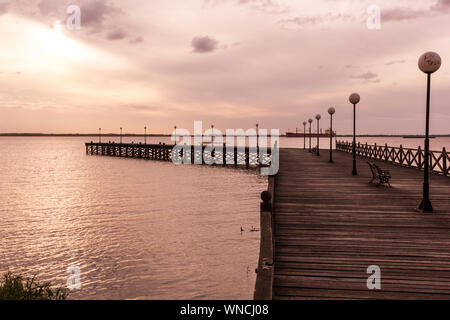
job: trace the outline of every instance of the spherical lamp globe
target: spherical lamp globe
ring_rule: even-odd
[[[426,52],[419,57],[418,64],[419,68],[422,72],[430,74],[435,72],[440,68],[441,64],[441,58],[438,53],[432,52]]]
[[[350,95],[349,100],[351,104],[355,104],[359,103],[360,99],[360,98],[359,94],[355,93],[354,93]]]

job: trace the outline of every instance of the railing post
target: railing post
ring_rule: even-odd
[[[224,142],[223,147],[222,154],[223,162],[223,166],[226,166],[226,145]]]
[[[418,169],[421,170],[423,166],[422,159],[422,155],[421,148],[419,145],[418,150]]]
[[[268,191],[262,191],[261,196],[262,202],[260,208],[260,220],[261,230],[260,249],[256,280],[255,283],[254,300],[272,300],[273,296],[272,289],[273,291],[273,284],[274,268],[273,264],[274,256],[273,228],[272,223],[272,194]],[[271,189],[269,181],[269,190]]]
[[[261,212],[267,211],[271,212],[272,210],[272,206],[270,201],[272,197],[271,193],[268,191],[263,191],[261,194],[261,199],[262,201],[260,206]]]
[[[383,160],[388,161],[388,146],[386,142],[385,147],[385,159]]]
[[[247,148],[246,146],[245,151],[245,162],[247,170],[249,168],[250,156],[250,149],[249,149],[250,147]]]
[[[403,148],[401,143],[399,150],[400,154],[399,161],[400,161],[400,165],[404,166],[403,165]]]
[[[446,176],[447,176],[447,154],[446,149],[447,148],[443,147],[442,154],[443,164],[442,169],[443,167],[443,175]]]

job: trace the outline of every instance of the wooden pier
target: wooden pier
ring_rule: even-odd
[[[142,159],[148,160],[171,161],[176,163],[203,164],[220,164],[224,166],[231,165],[236,167],[243,166],[248,167],[271,166],[271,148],[247,147],[220,145],[215,145],[211,153],[206,149],[211,147],[207,145],[189,146],[183,146],[167,145],[163,143],[157,144],[144,144],[104,142],[91,142],[85,143],[86,155],[93,155]]]
[[[423,171],[379,160],[369,160],[378,164],[383,170],[390,170],[392,189],[368,183],[372,175],[364,157],[358,156],[358,176],[352,176],[352,155],[344,152],[334,152],[334,163],[329,163],[329,152],[321,150],[321,157],[300,149],[280,149],[280,171],[273,179],[273,199],[264,203],[264,222],[262,238],[270,250],[262,248],[255,293],[256,299],[450,299],[450,178],[437,173],[430,175],[430,198],[435,209],[435,213],[422,213],[416,209],[422,198]],[[373,265],[379,266],[381,273],[381,290],[369,290],[367,286],[368,275],[367,268]],[[268,232],[272,232],[271,237],[266,236]]]

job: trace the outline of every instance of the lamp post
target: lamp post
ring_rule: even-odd
[[[259,155],[259,125],[260,124],[256,123],[256,134],[257,142],[256,140],[257,154],[257,158]]]
[[[120,144],[122,144],[122,127],[120,127]]]
[[[101,143],[101,128],[99,128],[99,143]]]
[[[304,130],[304,150],[306,150],[306,126],[307,122],[305,121],[303,122]]]
[[[441,64],[441,58],[437,53],[433,52],[425,52],[419,59],[418,63],[419,69],[423,72],[427,74],[427,87],[426,110],[426,125],[425,144],[424,167],[423,198],[418,208],[424,212],[434,212],[431,202],[429,198],[429,124],[430,100],[431,74],[435,72],[440,68]]]
[[[213,147],[214,145],[214,125],[211,125],[211,131],[212,129],[211,136],[211,140]]]
[[[144,135],[144,144],[146,144],[146,132],[147,128],[148,127],[144,126],[144,132],[145,130]]]
[[[352,175],[357,175],[356,160],[356,104],[360,101],[360,97],[358,93],[354,93],[350,95],[349,100],[352,105],[353,103],[353,143],[352,147],[353,159],[353,168]]]
[[[174,135],[175,139],[174,144],[177,144],[177,136],[176,129],[177,131],[177,127],[175,124],[174,129]]]
[[[328,110],[328,112],[330,115],[330,158],[329,162],[332,163],[333,163],[332,152],[332,148],[333,130],[333,114],[335,113],[335,109],[334,107],[330,107]]]
[[[320,138],[319,133],[320,127],[319,123],[321,118],[321,115],[319,114],[317,114],[315,118],[316,118],[317,122],[317,151],[316,155],[319,156],[320,156],[319,146]]]
[[[312,119],[308,119],[309,127],[309,152],[312,152],[311,147],[311,125],[313,121]]]

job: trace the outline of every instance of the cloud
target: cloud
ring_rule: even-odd
[[[384,10],[382,11],[381,15],[382,21],[388,22],[391,21],[403,21],[421,18],[431,17],[437,14],[444,14],[450,12],[450,0],[437,0],[437,2],[428,9],[422,10],[415,10],[405,7],[400,7]]]
[[[144,42],[144,41],[143,37],[139,36],[129,41],[129,43],[134,44],[140,43]]]
[[[141,105],[128,105],[127,107],[130,109],[140,111],[156,111],[160,109],[160,108],[155,106]]]
[[[403,21],[408,20],[425,17],[429,16],[429,11],[419,10],[414,10],[407,8],[400,7],[398,8],[389,9],[387,10],[383,10],[381,13],[381,17],[383,22],[396,21]]]
[[[384,64],[388,66],[390,65],[397,64],[401,64],[407,62],[404,60],[392,60],[394,61],[390,61]]]
[[[43,15],[47,15],[59,12],[62,5],[63,5],[60,0],[41,0],[38,5],[38,8],[41,14]]]
[[[313,26],[329,22],[342,21],[347,21],[352,20],[355,18],[348,14],[337,14],[327,13],[327,14],[312,16],[300,16],[293,18],[279,20],[278,23],[282,25],[283,27],[288,28],[293,26],[302,28],[308,26]]]
[[[289,7],[285,5],[280,5],[277,1],[271,0],[204,0],[205,3],[215,6],[220,3],[232,2],[238,5],[246,6],[251,9],[271,14],[281,14],[286,13],[290,11]]]
[[[450,0],[438,0],[436,4],[431,7],[431,10],[437,11],[446,12],[450,10]]]
[[[6,2],[0,2],[0,15],[5,14],[7,13],[9,8],[9,4]]]
[[[106,35],[106,39],[111,40],[120,40],[125,38],[126,37],[126,33],[122,30],[120,29],[118,29],[110,32]]]
[[[90,0],[85,2],[80,6],[82,14],[81,18],[81,22],[83,26],[96,26],[101,25],[106,18],[112,14],[123,13],[122,10],[108,3],[104,0]]]
[[[191,44],[193,48],[193,52],[198,53],[207,53],[215,51],[218,47],[219,42],[211,37],[206,36],[204,37],[197,37],[193,38]]]
[[[359,75],[353,76],[350,77],[356,79],[360,79],[369,80],[374,79],[378,77],[378,75],[374,73],[369,71],[369,72],[364,73]]]

